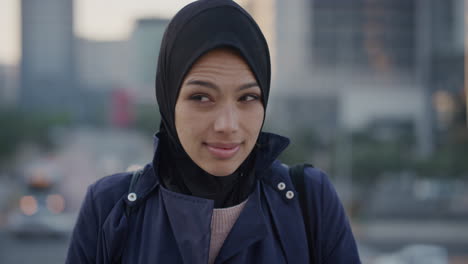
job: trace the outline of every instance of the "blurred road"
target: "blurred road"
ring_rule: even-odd
[[[45,154],[33,152],[28,152],[19,158],[18,164],[38,164],[37,168],[43,169],[50,165],[57,169],[58,180],[55,192],[63,195],[65,200],[65,208],[64,217],[54,217],[48,222],[55,227],[70,231],[88,185],[100,178],[107,175],[127,170],[131,165],[143,165],[151,160],[153,150],[151,139],[133,131],[121,130],[104,130],[88,128],[81,128],[63,132],[54,137],[57,148],[54,154]],[[9,229],[19,221],[9,222],[11,216],[20,211],[19,206],[19,198],[30,190],[26,183],[27,170],[22,167],[13,170],[16,174],[8,177],[0,175],[0,264],[47,263],[47,264],[64,263],[70,237],[37,237],[30,236],[22,238],[15,237],[3,230]],[[36,231],[45,231],[40,228]],[[26,227],[25,232],[30,232]]]
[[[442,246],[447,249],[450,255],[466,255],[468,246],[468,223],[464,221],[420,220],[416,221],[404,220],[388,220],[386,221],[383,220],[379,221],[372,221],[364,223],[360,223],[353,226],[353,229],[358,239],[364,243],[380,248],[385,251],[398,249],[401,245],[416,244],[429,244]]]
[[[468,263],[468,231],[468,224],[464,221],[423,220],[421,219],[416,221],[412,220],[385,220],[354,223],[353,228],[358,243],[366,249],[361,254],[364,264],[374,263],[374,259],[380,256],[397,253],[405,247],[417,245],[427,245],[439,247],[447,253],[448,260],[448,264],[464,264]],[[419,252],[420,254],[416,262],[403,262],[406,263],[428,263],[425,261],[419,261],[419,257],[424,253]],[[390,263],[400,263],[398,262],[387,262]]]
[[[32,263],[63,264],[65,261],[69,240],[69,236],[63,237],[29,237],[23,238],[13,237],[8,233],[0,231],[0,264],[7,264]]]

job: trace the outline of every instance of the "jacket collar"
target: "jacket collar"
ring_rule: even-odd
[[[257,141],[257,148],[255,168],[257,177],[262,178],[266,175],[265,174],[271,166],[281,153],[286,149],[290,142],[288,138],[275,134],[266,132],[262,132],[259,137]]]
[[[262,178],[266,176],[267,170],[290,143],[289,139],[285,137],[271,133],[265,132],[261,132],[257,141],[257,149],[255,167],[256,174],[258,178]],[[159,184],[158,167],[157,169],[160,152],[158,132],[153,136],[153,143],[154,151],[153,162],[145,167],[137,183],[136,183],[134,191],[138,198],[135,202],[126,201],[129,206],[134,206],[139,204],[144,201],[148,194],[152,192]]]

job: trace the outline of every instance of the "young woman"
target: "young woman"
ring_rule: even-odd
[[[159,132],[155,137],[155,152],[152,162],[143,169],[130,189],[133,173],[122,173],[103,178],[89,187],[74,230],[68,254],[67,263],[303,263],[360,263],[354,239],[345,212],[327,176],[319,170],[309,167],[303,171],[304,192],[298,193],[293,185],[287,168],[275,159],[290,144],[288,139],[277,135],[261,132],[267,107],[270,84],[270,59],[267,44],[258,26],[246,12],[231,0],[207,0],[191,3],[180,11],[169,24],[161,45],[156,76],[156,95],[162,119]],[[306,204],[301,207],[298,196],[303,197]]]

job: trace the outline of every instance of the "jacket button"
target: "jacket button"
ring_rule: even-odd
[[[282,191],[283,190],[287,187],[286,186],[284,182],[279,182],[277,186],[278,190]]]
[[[136,201],[137,200],[137,196],[136,193],[132,192],[133,193],[128,194],[127,199],[132,202]]]
[[[286,198],[289,199],[293,199],[294,197],[294,192],[290,191],[287,191],[286,194]]]

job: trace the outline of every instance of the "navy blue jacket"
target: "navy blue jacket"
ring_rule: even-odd
[[[135,186],[136,200],[129,200],[128,191],[132,173],[122,173],[102,178],[89,187],[73,232],[66,263],[182,263],[207,264],[210,243],[210,227],[214,201],[169,191],[161,185],[156,169],[149,163]],[[266,146],[256,157],[256,172],[259,177],[254,190],[224,243],[214,263],[269,263],[309,263],[308,241],[297,194],[291,182],[287,168],[275,159],[288,144],[288,139],[273,134],[263,133],[261,137]],[[346,215],[334,189],[326,175],[318,169],[307,167],[305,171],[305,184],[307,207],[311,214],[310,225],[314,237],[310,238],[314,252],[314,263],[341,263],[352,264],[360,262],[354,238]],[[283,181],[287,187],[282,190],[277,185]],[[295,195],[286,197],[286,191],[293,191]],[[126,207],[131,208],[131,213],[127,216]]]

